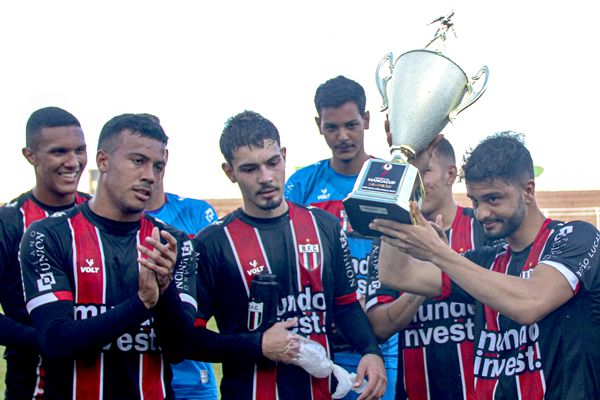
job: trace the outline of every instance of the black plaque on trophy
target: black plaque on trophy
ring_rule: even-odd
[[[372,159],[367,161],[363,166],[356,182],[353,191],[342,201],[353,230],[364,236],[377,237],[382,233],[370,229],[368,225],[375,218],[388,219],[403,223],[412,223],[409,205],[411,201],[420,201],[423,196],[423,186],[417,169],[410,164],[390,162],[389,161]]]

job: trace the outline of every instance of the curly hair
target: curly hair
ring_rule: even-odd
[[[327,81],[319,86],[316,91],[314,101],[317,112],[320,117],[321,109],[330,107],[337,108],[350,101],[355,103],[361,116],[365,116],[366,98],[364,88],[358,83],[341,75]]]
[[[534,178],[534,173],[533,162],[530,153],[524,145],[524,138],[522,134],[509,131],[505,131],[493,135],[480,142],[476,148],[467,152],[463,160],[463,164],[461,174],[461,179],[465,179],[466,183],[473,182],[478,183],[491,181],[495,179],[499,179],[509,184],[520,184],[526,181]]]
[[[263,147],[265,140],[271,140],[280,145],[280,138],[278,130],[273,123],[261,115],[255,112],[246,110],[228,119],[222,132],[219,143],[221,152],[227,162],[231,164],[234,157],[234,152],[242,146],[254,146]]]

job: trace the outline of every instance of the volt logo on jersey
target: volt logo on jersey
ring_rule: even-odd
[[[306,244],[299,244],[298,247],[299,254],[302,259],[301,265],[309,271],[313,271],[317,270],[320,266],[320,249],[319,244],[314,244],[308,243]]]
[[[320,193],[317,197],[317,199],[321,201],[330,199],[331,193],[329,193],[327,188],[322,188],[320,191],[321,195]]]
[[[99,267],[94,267],[94,263],[95,263],[94,259],[85,259],[87,266],[80,266],[80,271],[83,273],[98,273],[99,271]]]
[[[249,276],[252,276],[257,274],[261,272],[265,269],[264,265],[258,265],[258,261],[256,259],[251,261],[247,264],[249,264],[251,268],[246,271]]]

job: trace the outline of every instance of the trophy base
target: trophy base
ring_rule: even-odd
[[[419,204],[424,194],[424,190],[421,179],[417,169],[410,164],[371,159],[364,163],[353,190],[343,201],[344,207],[353,231],[368,237],[379,237],[382,233],[370,229],[369,224],[375,219],[387,219],[402,223],[411,224],[412,220],[410,213],[410,202],[415,201]]]

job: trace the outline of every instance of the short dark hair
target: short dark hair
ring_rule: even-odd
[[[166,146],[168,142],[168,137],[165,133],[156,116],[149,114],[122,114],[111,119],[104,125],[99,136],[98,143],[98,150],[103,150],[109,153],[113,151],[113,147],[114,140],[120,136],[122,132],[127,130],[134,134],[144,137],[147,137],[161,142]]]
[[[434,153],[439,157],[443,158],[448,161],[455,166],[456,162],[455,153],[453,147],[449,141],[445,137],[434,147]]]
[[[62,108],[52,106],[39,109],[33,112],[30,116],[26,124],[26,146],[32,148],[36,146],[40,133],[43,128],[50,128],[71,126],[82,127],[76,117]]]
[[[231,164],[234,157],[233,155],[236,150],[243,146],[255,146],[264,147],[264,140],[271,140],[280,145],[280,138],[278,130],[273,123],[261,115],[255,112],[246,110],[228,119],[220,137],[220,149],[226,161]]]
[[[361,116],[365,116],[366,98],[364,88],[358,83],[341,75],[327,81],[319,86],[316,91],[314,101],[319,117],[322,109],[330,107],[337,108],[350,101],[355,103]]]
[[[478,183],[491,181],[498,178],[508,184],[521,184],[530,179],[534,179],[534,171],[532,159],[530,153],[525,147],[524,142],[523,135],[510,131],[495,134],[485,139],[473,150],[466,154],[462,170],[462,176],[467,183],[472,182]]]

